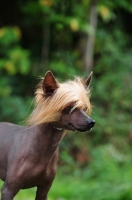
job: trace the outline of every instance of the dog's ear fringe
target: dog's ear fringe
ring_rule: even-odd
[[[60,116],[62,111],[68,103],[75,102],[77,102],[76,105],[78,107],[82,109],[83,109],[84,104],[88,105],[88,110],[90,115],[91,107],[91,105],[89,100],[90,96],[90,92],[89,88],[87,91],[84,85],[84,80],[78,77],[76,77],[74,81],[70,81],[62,83],[59,83],[59,87],[53,95],[47,97],[44,93],[43,90],[43,78],[41,78],[41,80],[36,89],[35,96],[35,107],[33,111],[29,117],[27,121],[28,125],[37,125],[39,124],[52,122],[58,120]]]

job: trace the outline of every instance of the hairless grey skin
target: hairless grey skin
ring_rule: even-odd
[[[83,132],[91,129],[94,125],[95,121],[90,118],[83,109],[76,108],[71,112],[68,110],[72,108],[68,106],[61,111],[61,115],[58,121],[45,123],[29,126],[20,126],[5,122],[0,122],[0,177],[4,182],[1,192],[2,192],[1,200],[13,200],[14,196],[18,193],[20,189],[25,189],[37,186],[37,190],[35,200],[47,200],[47,195],[50,188],[55,177],[58,157],[58,145],[64,134],[64,130],[70,130]],[[58,86],[54,77],[52,73],[48,71],[45,77],[43,85],[46,97],[47,99],[50,95],[54,99],[54,93]],[[91,79],[91,74],[86,81],[86,85],[88,86]]]

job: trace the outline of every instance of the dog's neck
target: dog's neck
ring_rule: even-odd
[[[61,131],[65,131],[64,130],[63,128],[59,126],[59,124],[55,122],[51,122],[51,124],[55,130]]]
[[[48,151],[46,149],[48,149],[48,148],[52,151],[54,151],[56,147],[60,144],[59,143],[63,137],[63,133],[64,133],[63,129],[61,129],[54,127],[52,127],[54,126],[50,123],[46,124],[43,124],[36,126],[36,131],[35,129],[36,135],[36,141],[38,137],[39,141],[41,141],[42,145],[45,149],[46,150],[44,151]]]

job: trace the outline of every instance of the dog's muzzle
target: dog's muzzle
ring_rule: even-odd
[[[88,117],[87,121],[82,128],[81,132],[84,131],[89,131],[94,127],[95,123],[95,121],[89,117]]]
[[[77,130],[81,132],[89,131],[94,127],[95,123],[95,121],[90,118],[87,118],[89,119],[85,122],[87,123],[85,123],[76,129]]]

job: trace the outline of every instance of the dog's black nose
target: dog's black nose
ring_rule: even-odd
[[[91,120],[89,124],[90,129],[91,128],[95,125],[95,121],[93,120]]]

